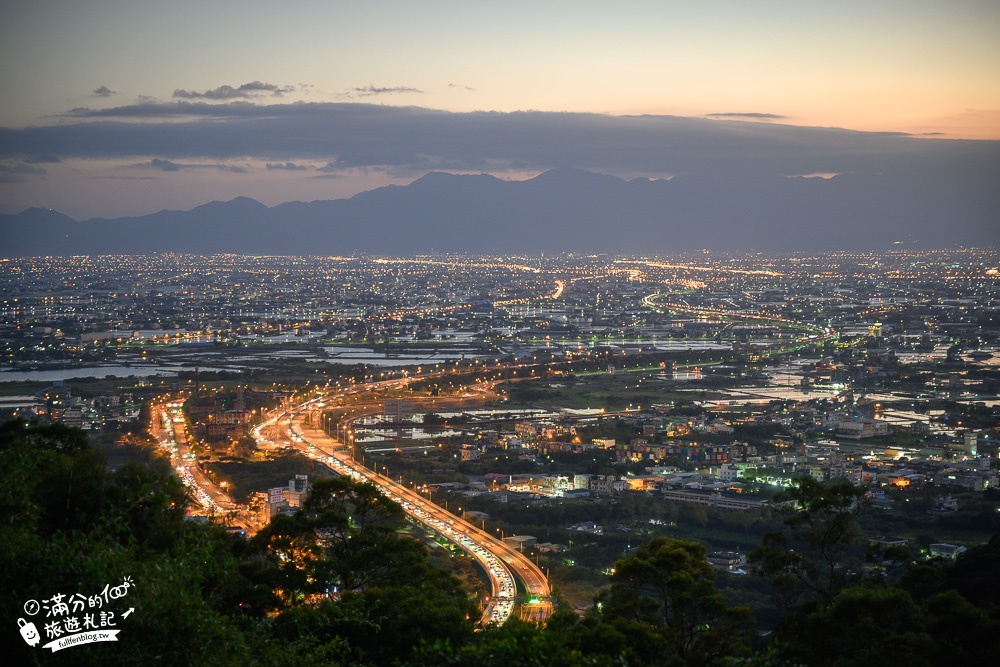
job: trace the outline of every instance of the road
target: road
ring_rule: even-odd
[[[509,545],[445,510],[404,486],[353,460],[353,448],[319,428],[324,408],[337,406],[346,412],[335,432],[344,434],[346,442],[352,442],[351,428],[354,420],[382,411],[380,391],[405,388],[410,382],[445,376],[446,372],[431,372],[422,376],[347,385],[275,413],[251,432],[263,449],[292,448],[325,465],[336,473],[375,484],[389,497],[401,505],[411,521],[447,539],[478,562],[489,577],[491,589],[481,620],[481,625],[505,623],[516,611],[523,620],[543,622],[551,615],[553,607],[546,577],[536,565]],[[246,507],[238,504],[203,473],[190,447],[187,424],[181,407],[184,399],[165,396],[152,402],[149,430],[170,457],[173,466],[200,506],[209,514],[229,513],[233,521],[252,534],[256,528]],[[484,380],[470,389],[473,393],[455,397],[409,399],[416,405],[425,403],[438,409],[458,409],[496,397],[494,386],[501,378]]]
[[[221,488],[212,481],[197,464],[197,459],[190,446],[190,440],[187,423],[181,408],[184,398],[161,397],[151,403],[149,432],[158,442],[161,448],[170,458],[171,464],[195,500],[206,513],[213,514],[227,513],[231,515],[233,522],[246,530],[253,531],[245,507],[237,503]]]
[[[254,435],[263,446],[293,448],[326,465],[338,474],[375,484],[390,498],[399,503],[412,521],[444,537],[475,559],[488,575],[491,583],[491,593],[481,619],[482,624],[502,624],[518,610],[521,618],[542,623],[553,613],[547,578],[536,565],[509,545],[436,505],[405,486],[353,460],[353,449],[315,426],[319,421],[319,412],[330,398],[318,397],[304,402],[270,419],[255,430]],[[352,404],[353,419],[381,409],[381,403]],[[518,590],[522,592],[520,605]]]

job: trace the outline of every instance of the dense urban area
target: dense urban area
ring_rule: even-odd
[[[116,663],[220,664],[599,665],[969,664],[994,657],[1000,622],[1000,251],[970,249],[778,257],[700,253],[672,257],[550,256],[283,257],[216,255],[38,257],[0,260],[0,475],[5,609],[15,618],[24,603],[129,575],[130,632],[113,653]],[[35,618],[43,643],[73,633],[68,619]],[[105,664],[111,654],[100,644],[74,650],[80,664]]]

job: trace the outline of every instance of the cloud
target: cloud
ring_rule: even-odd
[[[103,85],[92,91],[92,95],[99,97],[109,97],[118,94],[117,91],[112,90],[106,86]]]
[[[842,175],[838,173],[811,173],[809,174],[795,174],[786,176],[789,178],[817,178],[826,180]]]
[[[454,83],[447,84],[449,88],[455,88],[468,91],[476,91],[476,88],[467,85]]]
[[[351,90],[358,95],[356,96],[363,97],[387,94],[393,94],[416,93],[421,94],[425,91],[416,88],[403,86],[389,87],[376,87],[372,85],[362,87],[357,87]]]
[[[178,89],[173,92],[173,97],[185,99],[200,99],[227,100],[243,98],[252,98],[262,96],[271,96],[280,97],[295,90],[295,86],[280,86],[259,81],[253,81],[236,87],[225,85],[204,92],[200,92]]]
[[[112,180],[135,181],[142,181],[155,180],[155,177],[151,176],[118,175],[101,175],[99,176],[90,176],[86,178],[94,180]]]
[[[584,113],[526,112],[449,112],[419,107],[361,103],[259,103],[243,100],[215,103],[174,99],[169,102],[144,102],[103,109],[77,108],[50,125],[0,129],[0,159],[19,160],[39,154],[58,158],[111,159],[148,163],[148,168],[169,169],[169,164],[153,165],[153,158],[191,169],[187,163],[213,164],[257,162],[262,165],[314,165],[318,174],[355,173],[359,169],[376,169],[382,174],[419,175],[434,168],[459,172],[530,173],[566,166],[619,175],[658,177],[673,175],[680,180],[689,175],[720,179],[735,172],[757,178],[816,173],[886,173],[939,168],[944,164],[959,165],[974,178],[1000,171],[1000,142],[934,139],[829,128],[800,127],[777,123],[727,123],[712,119],[656,115],[618,116]]]
[[[154,159],[147,163],[134,166],[148,166],[163,171],[171,172],[180,171],[182,167],[178,164],[171,161],[159,159]]]
[[[158,158],[154,158],[147,162],[132,164],[131,167],[140,168],[151,168],[166,172],[176,172],[184,170],[201,169],[211,169],[233,173],[246,174],[250,171],[245,167],[237,165],[219,164],[181,163]]]
[[[707,118],[721,118],[744,119],[769,121],[774,120],[782,120],[788,117],[775,114],[754,112],[740,113],[728,112],[726,113],[715,113],[706,115]]]
[[[306,171],[309,167],[291,162],[286,162],[282,163],[266,163],[266,169],[270,170]]]
[[[21,183],[27,180],[27,176],[42,176],[47,174],[47,170],[34,164],[29,163],[25,161],[16,162],[12,161],[0,162],[0,183]]]
[[[224,104],[212,104],[204,102],[160,102],[151,97],[140,96],[135,104],[103,109],[96,109],[88,107],[76,107],[61,115],[65,118],[110,118],[114,117],[127,118],[166,118],[182,116],[227,117],[242,115],[259,115],[266,112],[269,107],[243,101],[231,102]]]

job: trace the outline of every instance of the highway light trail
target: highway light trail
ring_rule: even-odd
[[[548,581],[535,564],[511,547],[385,476],[366,467],[353,460],[350,449],[341,442],[307,423],[307,415],[314,413],[332,396],[320,396],[306,401],[266,422],[254,430],[254,437],[263,444],[271,445],[279,443],[296,449],[310,458],[325,465],[339,475],[346,475],[355,480],[374,484],[390,499],[400,504],[411,521],[443,537],[469,555],[483,568],[491,581],[491,592],[480,621],[481,625],[502,624],[513,615],[517,606],[518,582],[531,602],[522,606],[521,617],[528,620],[544,622],[552,612]],[[387,383],[372,383],[366,390],[372,391]]]

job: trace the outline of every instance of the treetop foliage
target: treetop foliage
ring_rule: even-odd
[[[401,531],[405,524],[403,510],[372,486],[341,477],[317,481],[300,512],[278,517],[249,541],[233,537],[218,525],[185,520],[187,493],[164,460],[110,470],[80,430],[14,421],[0,426],[0,615],[14,627],[27,600],[44,600],[56,594],[92,593],[127,576],[134,582],[127,595],[134,614],[118,621],[119,641],[77,646],[53,654],[12,638],[5,660],[11,664],[148,665],[465,665],[622,667],[728,665],[938,665],[973,664],[995,659],[1000,626],[1000,536],[963,554],[954,564],[935,560],[912,566],[892,585],[868,559],[856,518],[865,510],[864,491],[842,481],[822,483],[804,479],[787,492],[783,529],[768,535],[751,557],[754,570],[771,583],[787,609],[773,637],[759,637],[748,609],[730,606],[717,587],[703,545],[659,536],[622,556],[591,610],[579,617],[557,598],[556,611],[544,628],[513,620],[501,627],[472,632],[478,609],[452,574],[431,564],[423,544]]]

